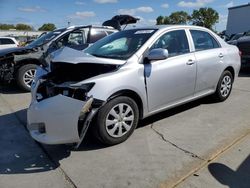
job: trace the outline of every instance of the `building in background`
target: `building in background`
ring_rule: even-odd
[[[229,9],[228,18],[226,31],[226,35],[230,36],[235,34],[237,33],[241,33],[250,31],[250,3],[247,4],[233,7],[230,7]]]

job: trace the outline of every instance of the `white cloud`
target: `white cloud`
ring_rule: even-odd
[[[19,7],[18,10],[22,12],[31,12],[29,13],[34,12],[45,12],[47,11],[39,6],[35,6],[33,7]]]
[[[215,0],[197,0],[195,1],[180,1],[178,4],[178,6],[183,7],[191,8],[195,8],[199,7],[206,6],[206,4],[208,4],[214,1]]]
[[[92,11],[85,11],[83,12],[76,12],[75,14],[68,16],[70,19],[85,19],[90,17],[94,17],[95,15],[96,14]]]
[[[142,6],[144,7],[140,7],[133,9],[120,9],[118,10],[118,14],[125,14],[134,15],[139,12],[144,13],[150,13],[154,11],[152,7],[148,7]]]
[[[119,9],[118,12],[118,14],[125,14],[134,15],[136,13],[135,9]]]
[[[219,23],[227,23],[228,15],[219,14]]]
[[[138,12],[140,12],[149,13],[154,11],[152,7],[139,7],[135,10]]]
[[[94,0],[94,2],[101,4],[112,3],[116,3],[119,1],[115,0]]]
[[[150,24],[151,25],[156,25],[156,19],[149,19],[148,21]]]
[[[140,19],[138,23],[137,22],[136,26],[149,26],[156,25],[156,20],[154,19],[146,19],[142,17],[138,16],[135,16]]]
[[[164,8],[169,8],[169,4],[165,3],[166,4],[162,4],[161,7]]]
[[[234,6],[234,2],[232,1],[231,1],[224,6],[227,8],[229,8]]]
[[[217,31],[222,31],[226,29],[227,22],[228,16],[228,15],[219,14],[219,21],[215,26]]]
[[[75,4],[78,5],[85,5],[86,3],[82,1],[76,1]]]

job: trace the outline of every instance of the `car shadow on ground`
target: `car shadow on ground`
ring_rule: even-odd
[[[152,116],[150,116],[140,121],[138,127],[136,128],[141,128],[145,126],[149,125],[155,122],[175,115],[191,109],[197,107],[201,105],[208,104],[217,103],[217,102],[212,96],[209,96],[202,98],[192,102],[185,104],[182,105],[165,111],[158,113]]]
[[[15,83],[9,83],[11,84],[5,83],[0,82],[0,93],[7,94],[14,94],[29,93],[26,91],[24,91],[20,89],[19,88]]]
[[[210,163],[208,167],[209,171],[216,180],[222,184],[229,187],[230,188],[249,188],[250,186],[250,154],[240,165],[236,170],[236,171],[233,170],[227,166],[223,164],[219,163]]]
[[[242,68],[239,73],[239,77],[250,77],[250,67],[245,67],[247,68]]]
[[[50,159],[33,139],[31,139],[28,133],[23,124],[18,121],[18,114],[26,114],[26,110],[22,110],[14,113],[5,114],[0,116],[0,146],[1,150],[0,155],[0,176],[6,174],[23,174],[36,173],[53,170],[53,169],[57,168],[59,163],[52,162]],[[65,152],[60,155],[60,160],[69,156],[70,152]]]

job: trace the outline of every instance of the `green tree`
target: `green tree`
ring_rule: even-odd
[[[156,25],[160,25],[164,24],[164,17],[162,16],[158,16],[156,19]]]
[[[168,24],[172,24],[171,21],[170,17],[166,16],[165,16],[163,21],[165,25],[166,24],[167,25]]]
[[[198,10],[194,10],[191,17],[192,17],[192,23],[193,25],[202,26],[207,28],[212,29],[212,26],[216,23],[217,23],[219,19],[219,15],[217,11],[211,8],[201,8]]]
[[[189,14],[187,12],[183,11],[177,11],[172,13],[171,13],[169,17],[170,23],[171,24],[187,24],[189,22],[190,18]]]
[[[56,29],[55,25],[52,23],[46,23],[44,24],[37,30],[42,31],[52,31]]]
[[[156,18],[157,25],[168,24],[186,24],[190,21],[191,17],[187,12],[183,11],[176,11],[178,12],[174,12],[169,15],[171,16],[160,16]]]
[[[29,25],[20,23],[16,25],[16,29],[19,30],[23,30],[30,31],[34,29]]]
[[[4,30],[15,29],[15,26],[12,24],[0,24],[0,30]]]

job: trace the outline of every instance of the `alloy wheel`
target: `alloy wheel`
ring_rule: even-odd
[[[26,85],[30,88],[33,80],[34,80],[35,75],[36,71],[36,69],[30,69],[26,71],[23,76],[23,81],[25,84]]]
[[[225,97],[227,97],[229,95],[232,85],[232,81],[230,76],[226,75],[223,79],[221,83],[220,91],[222,96]]]
[[[134,121],[134,113],[132,108],[128,104],[124,103],[119,103],[110,110],[106,117],[105,126],[107,133],[112,137],[118,138],[121,137],[127,133],[128,133],[132,126]]]

